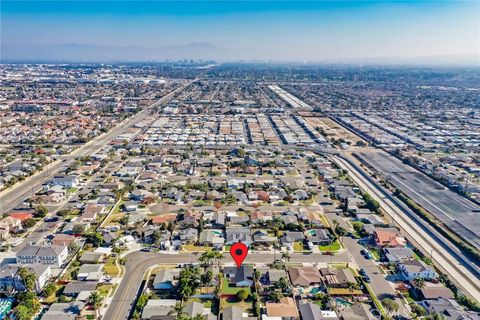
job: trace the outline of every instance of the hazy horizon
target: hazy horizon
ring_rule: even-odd
[[[189,59],[198,59],[222,61],[292,61],[354,63],[472,64],[480,65],[480,3],[475,1],[316,1],[153,1],[85,1],[81,0],[59,1],[28,1],[8,0],[1,3],[1,61],[15,60],[116,61],[155,61]]]

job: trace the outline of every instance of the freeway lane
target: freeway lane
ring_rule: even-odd
[[[396,187],[402,190],[405,194],[439,219],[462,237],[473,244],[476,248],[480,248],[480,207],[467,199],[446,188],[442,185],[424,174],[405,164],[396,158],[383,151],[376,151],[374,152],[356,153],[364,161],[370,165]]]
[[[41,172],[24,183],[20,183],[4,193],[0,197],[0,201],[2,212],[8,212],[21,204],[26,199],[42,188],[42,184],[54,177],[59,172],[64,168],[74,162],[75,158],[89,155],[99,150],[108,144],[119,135],[126,132],[133,125],[146,119],[151,115],[151,110],[157,106],[166,103],[177,93],[185,89],[193,80],[192,80],[169,93],[153,104],[131,117],[118,124],[108,132],[93,139],[66,156],[62,157],[62,161],[57,162],[49,165]]]
[[[374,182],[366,178],[367,175],[362,169],[339,157],[333,157],[334,161],[342,168],[348,171],[350,176],[362,189],[370,194],[373,198],[379,202],[382,208],[406,233],[409,240],[421,249],[423,252],[432,256],[432,260],[439,269],[448,274],[451,281],[467,295],[477,301],[480,301],[480,283],[477,276],[467,267],[469,262],[464,260],[461,255],[457,254],[452,250],[454,246],[433,231],[423,227],[421,223],[408,215],[405,208],[398,205],[394,197],[380,186]]]
[[[141,284],[145,272],[151,267],[158,264],[164,264],[198,263],[197,254],[173,254],[142,252],[138,251],[126,255],[127,261],[125,268],[125,275],[116,291],[112,301],[105,315],[105,319],[112,320],[123,320],[128,318],[132,302],[134,301]],[[306,254],[292,253],[290,263],[329,263],[331,259],[334,262],[346,262],[350,261],[349,257],[344,254],[339,254],[332,257],[320,254]],[[270,253],[251,253],[246,258],[245,263],[256,263],[263,264],[272,263],[274,259],[274,254]],[[233,264],[234,262],[227,253],[224,258],[223,263]],[[281,253],[277,253],[277,260],[281,255]]]

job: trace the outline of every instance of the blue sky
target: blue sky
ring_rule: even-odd
[[[412,57],[442,55],[465,55],[480,54],[480,1],[321,1],[189,1],[118,1],[108,0],[86,1],[79,0],[61,1],[17,1],[1,0],[1,39],[2,51],[7,52],[10,47],[27,46],[45,46],[71,43],[120,47],[127,46],[149,47],[179,45],[195,42],[206,42],[218,47],[237,52],[239,58],[299,60],[351,59],[370,57]]]

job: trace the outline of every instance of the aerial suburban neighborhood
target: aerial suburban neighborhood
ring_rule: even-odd
[[[0,229],[1,247],[0,258],[1,318],[54,320],[79,319],[311,320],[412,319],[480,320],[480,115],[479,74],[421,69],[407,74],[393,67],[344,70],[330,67],[232,65],[209,62],[180,62],[148,65],[108,64],[64,65],[4,64],[0,66]],[[244,262],[238,267],[230,256],[230,248],[240,242],[249,249]],[[361,87],[349,77],[362,80]]]

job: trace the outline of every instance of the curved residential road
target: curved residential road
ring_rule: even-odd
[[[123,320],[128,319],[132,303],[134,302],[146,271],[152,267],[159,264],[166,265],[171,264],[175,265],[185,263],[198,263],[198,255],[194,253],[187,253],[173,254],[146,252],[137,251],[126,255],[127,261],[125,265],[125,274],[109,306],[104,318],[110,320]],[[323,255],[319,253],[306,254],[296,253],[291,253],[290,263],[318,263],[339,262],[345,262],[351,260],[347,254],[341,253],[333,256]],[[245,263],[261,263],[263,264],[272,263],[274,259],[274,253],[252,253],[247,256]],[[234,263],[229,255],[226,253],[223,263]],[[281,253],[277,253],[276,258],[281,258]]]

